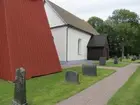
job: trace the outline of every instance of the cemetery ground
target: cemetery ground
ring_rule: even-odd
[[[27,80],[27,101],[29,104],[30,105],[53,105],[83,90],[87,88],[95,83],[100,80],[110,75],[115,72],[115,70],[101,69],[97,69],[98,76],[93,77],[83,76],[81,67],[74,67],[72,68],[64,69],[62,72],[45,76],[34,78]],[[14,84],[1,80],[0,81],[0,105],[10,105],[12,101],[14,93]],[[66,71],[75,71],[79,73],[80,79],[80,84],[74,84],[66,83],[64,78],[65,76]]]
[[[120,88],[118,92],[112,97],[108,103],[108,105],[140,105],[140,96],[139,92],[140,88],[140,66],[136,71],[129,79],[125,84],[124,86]]]
[[[130,60],[132,59],[123,59],[121,63],[119,60],[118,64],[114,64],[114,60],[112,59],[110,59],[106,61],[106,65],[104,66],[111,67],[123,67],[128,65],[133,62]],[[99,61],[94,61],[95,64],[99,65]]]

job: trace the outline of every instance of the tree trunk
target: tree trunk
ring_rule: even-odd
[[[122,57],[124,60],[124,44],[122,44]]]

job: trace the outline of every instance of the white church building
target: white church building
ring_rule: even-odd
[[[77,17],[65,10],[53,3],[47,0],[46,1],[44,5],[47,17],[48,17],[49,22],[51,30],[54,40],[56,48],[58,53],[59,59],[61,61],[69,61],[82,60],[86,60],[87,58],[87,46],[89,41],[91,37],[91,36],[95,35],[99,35],[99,33],[90,25],[85,21]]]

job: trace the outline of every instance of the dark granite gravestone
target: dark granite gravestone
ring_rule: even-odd
[[[106,57],[100,57],[99,60],[99,64],[102,65],[106,65]]]
[[[20,68],[16,70],[15,86],[14,94],[14,98],[12,102],[12,105],[28,105],[26,99],[26,81],[25,77],[26,73],[24,68]]]
[[[114,64],[118,64],[118,57],[116,55],[114,58]]]
[[[82,67],[82,71],[83,75],[92,76],[97,76],[97,66],[94,64],[89,64],[87,65],[83,64]]]
[[[65,78],[66,82],[73,83],[80,84],[79,79],[79,74],[77,72],[71,71],[67,71],[65,75]]]

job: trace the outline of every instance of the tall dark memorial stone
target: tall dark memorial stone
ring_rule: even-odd
[[[20,68],[16,70],[15,86],[14,93],[14,98],[12,102],[12,105],[28,105],[26,99],[26,81],[25,77],[26,73],[24,68]]]
[[[118,57],[116,55],[114,58],[114,64],[118,64]]]

